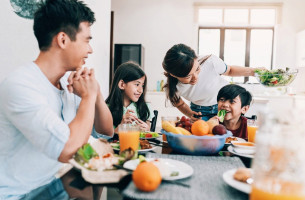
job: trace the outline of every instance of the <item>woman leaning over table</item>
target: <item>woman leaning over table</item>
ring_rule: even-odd
[[[167,83],[165,86],[166,94],[172,105],[176,107],[185,115],[191,118],[192,122],[199,119],[193,116],[202,114],[202,119],[207,121],[210,118],[216,115],[218,110],[217,105],[217,96],[219,89],[228,84],[228,82],[220,75],[233,76],[253,76],[254,74],[255,68],[232,66],[226,65],[221,59],[214,55],[210,55],[197,57],[193,49],[183,44],[177,44],[168,50],[162,63],[165,73],[164,73],[167,78]],[[182,97],[191,102],[190,106],[183,101],[181,97]]]

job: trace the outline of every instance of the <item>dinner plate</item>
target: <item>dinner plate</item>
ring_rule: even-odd
[[[164,158],[146,158],[147,161],[160,160],[168,169],[171,173],[174,172],[178,172],[178,175],[176,176],[163,176],[162,179],[165,180],[174,180],[183,179],[188,177],[192,175],[194,171],[192,167],[189,165],[183,162],[176,160]],[[136,160],[130,160],[123,164],[125,165],[122,165],[126,168],[133,170],[135,170],[137,166],[139,163],[139,159],[134,159]]]
[[[243,157],[250,158],[254,158],[254,155],[252,154],[245,154],[239,153],[235,151],[234,152],[234,147],[233,146],[229,146],[227,149],[229,152],[235,155],[237,155]]]
[[[152,147],[153,148],[145,149],[138,149],[138,152],[145,152],[152,151],[156,149],[156,146],[151,145]],[[112,146],[113,150],[118,151],[120,151],[120,148]]]
[[[251,185],[246,183],[235,180],[234,177],[233,177],[237,169],[232,169],[230,170],[229,170],[223,173],[223,179],[227,184],[236,189],[242,192],[249,194],[251,191]]]
[[[237,138],[237,141],[244,142],[246,142],[246,140],[242,138],[232,136],[231,138]],[[231,143],[232,142],[228,143],[225,143],[225,145],[230,145]]]

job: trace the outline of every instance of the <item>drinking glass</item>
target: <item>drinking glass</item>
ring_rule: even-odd
[[[255,138],[256,132],[258,127],[256,121],[251,119],[249,119],[247,120],[247,124],[248,140],[250,142],[255,142]]]
[[[165,121],[167,121],[174,126],[176,126],[176,123],[179,119],[179,117],[175,116],[162,116],[161,119],[162,123]],[[163,142],[167,142],[166,136],[164,133],[162,137],[163,141]]]
[[[305,151],[305,147],[304,143],[305,139],[305,130],[303,126],[305,118],[302,112],[296,113],[294,109],[290,109],[290,113],[283,115],[275,117],[269,113],[265,113],[259,116],[259,122],[260,132],[256,137],[256,154],[253,163],[253,167],[254,173],[253,177],[254,181],[252,185],[252,191],[250,195],[250,200],[259,200],[263,199],[274,200],[305,200],[305,159],[304,155]]]
[[[139,147],[140,134],[140,130],[138,126],[133,125],[129,124],[121,124],[118,126],[118,130],[120,145],[120,150],[121,152],[129,148],[132,148],[136,153]]]

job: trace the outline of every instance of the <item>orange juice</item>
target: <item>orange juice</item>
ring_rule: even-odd
[[[251,142],[255,142],[255,137],[256,131],[258,127],[256,126],[252,126],[248,125],[247,127],[248,135],[248,141]]]
[[[303,195],[298,195],[297,193],[291,192],[287,193],[280,191],[282,192],[276,193],[270,193],[262,190],[255,187],[252,187],[252,191],[250,196],[250,200],[305,200],[305,196]]]
[[[120,131],[119,134],[120,147],[120,151],[124,151],[124,150],[129,148],[130,147],[135,151],[137,151],[139,146],[140,131]]]

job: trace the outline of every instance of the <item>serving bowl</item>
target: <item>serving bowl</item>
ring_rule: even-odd
[[[243,142],[237,141],[233,141],[231,142],[234,148],[234,151],[238,153],[247,154],[254,154],[256,149],[256,147],[254,143],[250,142]]]
[[[231,131],[227,131],[227,133],[223,135],[207,136],[206,136],[184,135],[171,133],[166,131],[163,128],[161,131],[162,134],[166,135],[167,140],[169,145],[174,151],[185,154],[194,155],[214,155],[218,153],[224,146],[226,138],[232,136],[232,135]]]
[[[296,69],[291,69],[287,68],[286,70],[281,69],[269,70],[256,70],[254,75],[261,84],[267,87],[275,87],[288,86],[295,78],[298,72],[298,70]]]

